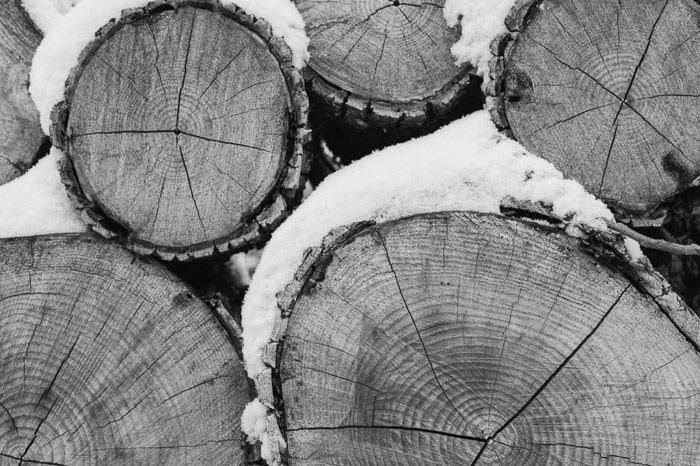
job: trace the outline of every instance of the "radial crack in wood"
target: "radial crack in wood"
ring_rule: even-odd
[[[0,464],[217,464],[244,464],[239,418],[249,397],[248,382],[231,341],[211,310],[162,267],[96,237],[81,234],[0,240],[0,456]]]
[[[41,39],[41,35],[22,7],[19,0],[0,0],[0,76],[0,184],[5,183],[24,173],[37,159],[48,151],[45,137],[39,125],[39,114],[28,92],[29,72],[34,52]]]
[[[286,437],[288,464],[408,464],[503,465],[596,464],[604,459],[635,464],[696,464],[700,459],[700,353],[695,339],[700,320],[668,291],[654,272],[626,260],[623,252],[610,238],[590,239],[584,244],[552,227],[490,214],[450,212],[421,215],[373,226],[360,225],[332,232],[321,247],[311,251],[278,303],[284,320],[277,328],[278,356],[272,371],[275,401]]]
[[[301,143],[305,133],[307,101],[300,72],[292,67],[288,46],[280,39],[272,36],[268,23],[214,1],[157,1],[141,9],[125,11],[115,23],[105,26],[82,54],[68,81],[64,100],[53,111],[53,139],[70,157],[65,177],[81,205],[106,229],[120,234],[138,252],[157,254],[163,258],[189,259],[217,251],[239,250],[263,239],[298,201],[306,165]]]
[[[474,83],[469,74],[473,69],[469,65],[457,66],[449,48],[459,39],[459,28],[448,28],[443,14],[444,0],[429,2],[414,2],[375,0],[347,0],[335,1],[295,0],[305,21],[310,39],[309,49],[311,57],[306,73],[312,98],[328,117],[338,117],[345,122],[362,129],[370,127],[393,131],[399,128],[415,130],[447,116],[474,93]]]
[[[641,3],[630,0],[608,0],[597,2],[566,0],[538,0],[520,3],[507,22],[513,33],[496,41],[493,48],[498,57],[492,61],[490,94],[496,97],[493,112],[496,123],[532,152],[551,161],[568,177],[578,180],[589,190],[626,215],[640,216],[692,185],[700,173],[700,82],[697,78],[700,67],[697,52],[700,39],[700,5],[692,0],[653,0]]]

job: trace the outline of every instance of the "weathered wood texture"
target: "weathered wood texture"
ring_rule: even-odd
[[[261,399],[276,405],[287,443],[289,464],[424,464],[447,465],[697,464],[700,460],[700,356],[698,344],[700,320],[670,291],[660,277],[642,265],[631,265],[613,236],[581,242],[547,226],[497,215],[452,212],[428,214],[378,225],[360,225],[332,233],[321,248],[312,250],[279,302],[284,318],[276,336],[285,338],[265,352],[273,372],[265,371],[258,381]]]
[[[640,215],[692,185],[700,173],[700,70],[700,5],[692,0],[605,0],[594,2],[569,0],[518,1],[506,24],[513,33],[493,44],[498,57],[492,61],[493,84],[488,92],[496,96],[493,114],[497,124],[534,153],[551,161],[567,176],[580,181],[588,189],[624,213]]]
[[[459,29],[449,29],[443,16],[444,0],[432,2],[412,2],[377,0],[296,0],[297,5],[305,21],[310,39],[311,59],[305,73],[311,98],[323,111],[327,118],[334,117],[361,129],[371,127],[389,131],[407,128],[417,129],[448,117],[474,91],[475,83],[468,73],[473,69],[466,65],[457,68],[449,48],[459,39]]]
[[[214,1],[157,2],[140,9],[125,11],[120,19],[102,28],[96,39],[83,52],[68,81],[65,98],[53,111],[52,140],[70,156],[64,170],[66,181],[95,223],[126,238],[127,245],[140,253],[155,253],[162,258],[188,259],[218,251],[237,250],[259,241],[281,221],[298,199],[305,162],[302,145],[306,122],[307,102],[300,72],[291,66],[291,53],[283,39],[272,37],[269,24]]]
[[[245,374],[230,340],[215,315],[178,280],[154,262],[139,257],[100,238],[77,235],[0,240],[0,464],[156,464],[243,464],[242,438],[238,420],[249,395]]]
[[[24,173],[47,148],[45,143],[46,139],[39,125],[39,114],[28,92],[29,71],[34,52],[41,39],[41,35],[20,5],[20,0],[0,0],[0,116],[0,180],[0,185]]]

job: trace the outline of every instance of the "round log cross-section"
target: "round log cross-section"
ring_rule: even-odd
[[[648,294],[583,250],[578,241],[549,227],[496,215],[452,212],[427,214],[378,225],[352,227],[345,233],[336,233],[309,256],[280,301],[283,315],[290,316],[277,355],[281,404],[290,464],[554,465],[595,464],[697,464],[700,460],[700,358],[696,341],[684,337],[689,324],[679,325]],[[691,315],[697,329],[698,317]]]
[[[286,211],[297,201],[303,160],[302,145],[307,105],[300,72],[291,66],[291,52],[283,40],[272,36],[269,24],[232,7],[223,7],[214,0],[150,3],[146,8],[125,11],[120,19],[104,28],[83,52],[68,81],[65,100],[54,108],[52,137],[70,158],[66,178],[94,218],[108,218],[101,226],[127,237],[127,243],[139,252],[155,253],[163,257],[185,259],[214,252],[240,249],[259,240],[286,215]]]
[[[693,184],[700,173],[700,80],[696,79],[700,71],[700,5],[693,0],[604,0],[592,4],[574,0],[540,0],[512,14],[509,27],[517,33],[492,71],[497,81],[496,123],[510,128],[514,137],[532,152],[553,162],[565,175],[581,182],[587,189],[628,214],[635,216],[646,212]]]
[[[212,311],[190,293],[188,289],[158,265],[99,238],[87,238],[84,234],[0,240],[0,460],[0,464],[98,465],[105,464],[244,464],[239,417],[248,398],[248,382],[230,339]]]
[[[305,21],[310,39],[309,49],[311,56],[307,72],[312,97],[328,114],[337,116],[359,128],[371,126],[387,129],[399,127],[417,128],[452,111],[469,90],[471,66],[455,66],[450,47],[459,39],[459,30],[449,28],[443,15],[444,0],[412,2],[379,0],[295,0]]]
[[[41,39],[41,35],[22,8],[19,0],[0,0],[0,87],[0,165],[0,184],[7,182],[24,173],[34,162],[38,156],[43,155],[47,149],[46,140],[39,125],[39,114],[28,93],[29,70],[34,52]]]

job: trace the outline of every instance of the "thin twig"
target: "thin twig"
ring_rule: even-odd
[[[674,243],[664,240],[651,238],[636,231],[623,224],[618,223],[610,220],[606,220],[608,228],[637,241],[642,246],[648,248],[662,251],[677,255],[700,255],[700,245],[694,244],[690,244],[686,245]]]

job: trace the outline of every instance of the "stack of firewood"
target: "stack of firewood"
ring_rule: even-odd
[[[295,0],[120,0],[109,7],[85,0],[42,32],[35,1],[0,0],[0,183],[21,183],[30,167],[51,149],[62,160],[57,170],[86,231],[0,239],[0,464],[422,464],[487,465],[700,464],[700,319],[676,292],[698,308],[700,285],[696,187],[700,184],[700,60],[700,5],[694,0],[516,0],[491,41],[487,71],[475,60],[455,60],[453,45],[470,33],[445,21],[460,0]],[[258,271],[240,253],[265,248]],[[474,0],[474,16],[489,8]]]

